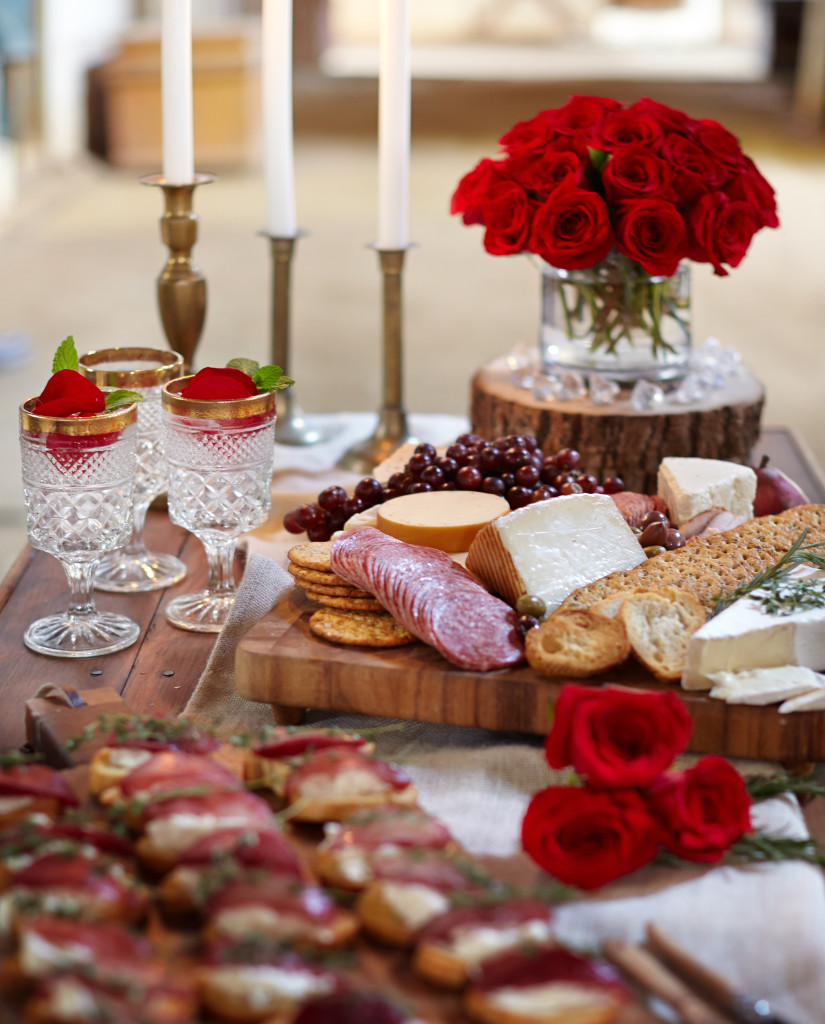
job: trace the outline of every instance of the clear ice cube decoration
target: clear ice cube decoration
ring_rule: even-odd
[[[207,555],[208,581],[205,591],[179,597],[165,608],[168,622],[182,629],[201,632],[220,632],[235,598],[233,563],[236,538],[266,521],[269,515],[274,451],[275,403],[274,392],[237,400],[192,402],[193,407],[210,407],[217,418],[186,416],[187,403],[179,396],[170,397],[165,388],[163,416],[169,477],[167,494],[170,519],[199,537]],[[251,409],[260,410],[257,414],[242,415]]]
[[[586,397],[587,393],[587,385],[583,375],[575,372],[567,372],[559,375],[559,385],[556,392],[556,399],[560,401],[568,401],[577,400]]]
[[[101,387],[116,387],[136,391],[143,399],[138,405],[137,468],[135,478],[132,532],[122,549],[103,556],[96,570],[95,585],[97,589],[110,592],[137,593],[167,588],[186,576],[186,565],[172,553],[148,551],[143,534],[146,516],[151,502],[166,491],[167,479],[161,406],[161,392],[163,384],[182,375],[183,357],[172,351],[133,347],[103,349],[80,356],[80,370]]]
[[[631,393],[631,403],[638,411],[648,411],[663,405],[665,396],[663,389],[658,385],[650,381],[644,380],[638,380],[634,386]]]
[[[620,387],[617,382],[607,377],[597,374],[590,374],[588,381],[588,392],[590,400],[597,405],[604,405],[609,404],[616,400],[620,391]]]
[[[703,382],[699,374],[693,373],[689,373],[681,382],[678,388],[673,392],[669,396],[670,401],[679,404],[689,404],[702,400],[708,392],[708,388]]]
[[[115,652],[133,644],[139,635],[139,626],[126,616],[97,610],[92,592],[95,567],[102,556],[119,548],[128,539],[132,521],[132,500],[136,463],[136,417],[135,406],[83,420],[40,417],[30,411],[31,401],[22,406],[20,439],[23,488],[29,541],[33,547],[56,557],[64,567],[69,587],[68,611],[43,617],[30,625],[24,633],[24,643],[40,654],[71,658],[85,658]]]

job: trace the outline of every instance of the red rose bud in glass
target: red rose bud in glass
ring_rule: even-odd
[[[41,416],[59,417],[88,416],[104,412],[106,407],[105,396],[102,390],[76,370],[67,368],[59,370],[52,375],[43,391],[32,403],[32,411]]]
[[[203,400],[228,400],[248,397],[257,393],[257,387],[252,377],[241,370],[230,367],[218,368],[206,367],[193,376],[190,382],[180,393],[183,398]]]
[[[599,689],[567,683],[563,688],[555,706],[553,722],[545,744],[545,755],[552,768],[573,767],[592,789],[603,789],[649,786],[668,768],[675,756],[685,750],[692,728],[691,718],[680,699],[672,692],[631,691],[608,687]]]

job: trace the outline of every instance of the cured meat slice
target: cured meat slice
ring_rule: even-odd
[[[354,813],[348,816],[341,824],[327,825],[322,848],[330,850],[353,847],[376,847],[386,844],[422,848],[442,849],[451,844],[453,838],[445,825],[417,807],[409,807],[387,804]]]
[[[610,495],[630,527],[639,527],[644,516],[651,511],[656,511],[667,514],[668,510],[664,500],[658,496],[652,496],[634,492],[621,492]]]
[[[509,667],[523,661],[524,653],[516,631],[516,614],[508,605],[490,594],[444,552],[404,543],[367,527],[344,535],[333,543],[330,557],[333,570],[349,582],[374,594],[380,603],[415,636],[432,646],[447,660],[465,669],[480,671]]]

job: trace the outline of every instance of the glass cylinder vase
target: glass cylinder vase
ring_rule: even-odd
[[[539,342],[542,371],[550,375],[568,372],[603,375],[614,380],[631,384],[637,380],[676,381],[687,372],[691,352],[689,263],[682,263],[671,277],[648,275],[640,265],[615,253],[591,269],[568,271],[542,263],[542,318]]]

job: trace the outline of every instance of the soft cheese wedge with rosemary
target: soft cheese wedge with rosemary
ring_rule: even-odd
[[[682,687],[693,690],[710,689],[714,683],[713,676],[718,673],[738,673],[746,670],[801,666],[817,671],[825,669],[825,572],[801,565],[790,574],[732,603],[694,633],[688,645],[685,670],[682,679]]]

